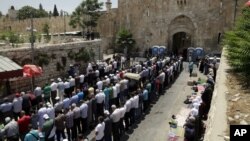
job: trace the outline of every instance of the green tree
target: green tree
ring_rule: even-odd
[[[59,11],[58,13],[57,7],[58,6],[54,5],[53,16],[55,17],[59,16]]]
[[[242,10],[242,16],[237,20],[234,28],[230,31],[225,34],[225,38],[223,39],[223,43],[226,48],[228,61],[231,66],[234,70],[243,74],[246,79],[249,85],[250,79],[250,53],[250,7],[248,6]]]
[[[126,29],[121,29],[118,33],[118,37],[116,42],[118,46],[118,51],[121,52],[125,50],[128,50],[125,53],[130,56],[133,51],[134,48],[136,43],[131,32]]]
[[[39,10],[44,10],[42,4],[40,2],[39,6]]]
[[[98,2],[98,0],[85,0],[78,6],[72,14],[70,19],[70,23],[68,24],[74,28],[76,28],[78,26],[82,28],[82,31],[84,31],[85,27],[90,28],[88,27],[92,28],[97,26],[97,21],[100,16],[100,11],[99,11],[102,7],[103,3],[102,2]]]
[[[45,23],[43,26],[42,30],[45,35],[46,33],[45,38],[47,42],[50,40],[49,29],[50,28],[48,23]]]
[[[9,32],[8,39],[9,37],[9,41],[12,45],[13,48],[15,45],[15,44],[19,43],[19,35],[12,33],[14,32]]]
[[[3,15],[1,11],[0,10],[0,19]]]
[[[18,19],[22,20],[27,19],[29,19],[31,17],[31,13],[34,19],[35,18],[48,17],[48,13],[44,10],[40,10],[39,8],[39,10],[34,8],[30,6],[26,6],[22,7],[22,8],[18,10]]]

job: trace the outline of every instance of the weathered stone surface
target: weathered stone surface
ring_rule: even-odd
[[[247,0],[238,0],[237,7],[235,1],[229,0],[178,0],[118,0],[118,8],[114,9],[103,14],[99,22],[98,29],[104,39],[104,43],[102,45],[103,48],[111,47],[120,28],[127,28],[132,32],[139,48],[142,50],[146,49],[154,45],[166,45],[171,51],[173,46],[173,35],[180,32],[186,32],[186,39],[183,39],[184,44],[184,48],[189,46],[200,47],[204,47],[207,52],[221,50],[218,43],[222,34],[227,30],[231,28],[234,22],[234,19],[237,18],[240,13],[240,9]],[[181,53],[183,49],[179,49],[179,53]],[[234,15],[234,11],[236,11],[236,15]]]

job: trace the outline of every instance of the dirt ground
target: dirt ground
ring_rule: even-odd
[[[242,76],[241,76],[238,74],[233,73],[229,73],[229,75],[227,75],[227,84],[226,84],[228,88],[227,98],[228,104],[227,111],[228,123],[229,125],[238,124],[250,124],[250,88],[244,88],[244,84],[245,85],[242,80]],[[229,127],[228,129],[228,134],[229,132]]]

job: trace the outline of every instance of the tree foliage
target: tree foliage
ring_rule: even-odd
[[[58,6],[54,5],[53,16],[55,17],[59,16],[59,11],[58,13],[57,7]]]
[[[48,12],[44,11],[46,10],[40,9],[36,9],[33,7],[29,6],[26,6],[22,7],[22,8],[18,10],[18,19],[22,20],[27,19],[29,19],[31,16],[31,14],[33,18],[37,18],[48,17]]]
[[[116,42],[118,46],[118,51],[123,51],[121,50],[127,49],[127,51],[128,55],[132,53],[133,50],[136,43],[131,32],[126,29],[121,29],[118,33],[117,41]]]
[[[75,28],[78,26],[80,27],[84,30],[85,27],[89,28],[96,27],[97,25],[97,21],[100,16],[100,11],[99,11],[102,7],[103,3],[102,2],[98,2],[98,0],[85,0],[78,6],[72,14],[71,17],[69,25]]]
[[[0,19],[3,15],[1,11],[0,10]]]
[[[250,26],[250,7],[245,7],[242,11],[242,15],[236,22],[236,24],[234,28],[230,31],[225,34],[225,39],[224,37],[223,43],[226,47],[227,52],[227,56],[229,63],[235,71],[239,72],[245,75],[249,83],[250,73]]]
[[[42,30],[45,35],[46,33],[45,38],[47,42],[50,40],[49,29],[50,28],[48,23],[45,23],[43,26]]]

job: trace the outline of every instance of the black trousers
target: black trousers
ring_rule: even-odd
[[[104,103],[97,103],[96,106],[97,110],[96,108],[96,118],[98,119],[99,116],[103,116],[104,114]]]
[[[112,123],[112,127],[113,137],[114,141],[120,141],[120,132],[119,128],[120,122],[119,121],[117,122]]]
[[[131,108],[130,113],[130,123],[132,126],[135,122],[135,108]]]
[[[57,91],[51,91],[51,96],[52,104],[54,105],[56,102],[55,97],[56,99],[57,93]]]
[[[124,119],[125,121],[125,129],[128,130],[130,125],[131,125],[130,120],[130,112],[126,112],[125,115]]]
[[[81,128],[80,122],[80,118],[76,118],[78,119],[74,119],[73,133],[72,134],[76,137],[77,137],[77,133],[81,133],[81,129],[80,126]]]
[[[121,134],[123,134],[125,130],[124,123],[123,125],[124,118],[121,118],[119,122],[120,135]]]
[[[76,139],[74,138],[73,137],[73,127],[71,128],[66,128],[68,139],[70,141],[73,139]],[[71,137],[72,134],[72,139]]]
[[[60,141],[61,137],[61,134],[64,140],[66,137],[64,131],[56,130],[56,135],[57,141]]]
[[[82,128],[82,132],[83,134],[87,132],[88,127],[87,122],[87,118],[80,118]]]

